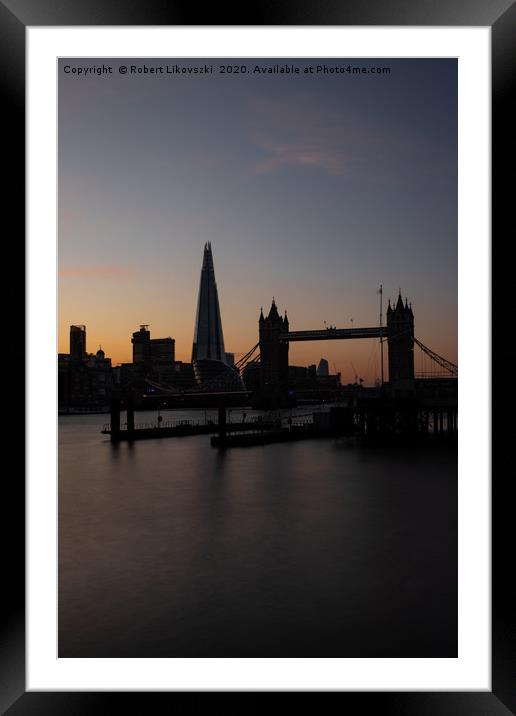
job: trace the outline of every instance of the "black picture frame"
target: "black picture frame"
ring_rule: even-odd
[[[516,4],[513,0],[367,0],[321,0],[312,4],[287,2],[257,4],[235,12],[217,3],[204,10],[197,4],[144,0],[76,0],[66,3],[55,0],[0,0],[0,57],[4,135],[4,175],[8,180],[2,194],[4,223],[9,215],[17,218],[10,233],[9,266],[24,266],[25,254],[25,66],[25,31],[27,26],[128,25],[362,25],[490,26],[492,31],[492,200],[493,270],[497,276],[492,288],[493,376],[492,448],[493,454],[492,501],[492,692],[339,692],[342,707],[355,714],[371,707],[375,713],[418,716],[432,714],[505,715],[516,712],[516,595],[511,583],[511,557],[514,546],[514,487],[502,452],[511,439],[511,422],[502,417],[503,403],[512,403],[512,393],[504,381],[516,357],[511,341],[501,337],[501,327],[507,325],[513,279],[504,280],[499,271],[510,268],[508,239],[513,235],[514,182],[504,180],[514,171],[515,158],[508,141],[516,125],[516,117],[510,85],[514,82],[516,61],[515,42]],[[110,711],[130,705],[147,710],[170,707],[176,693],[25,692],[25,492],[23,476],[11,469],[4,476],[4,550],[4,605],[0,642],[0,710],[15,716],[27,713],[75,714]],[[23,318],[10,328],[11,365],[24,365],[25,343]],[[15,426],[21,431],[24,403],[19,381],[5,381],[12,384],[9,405],[15,408]]]

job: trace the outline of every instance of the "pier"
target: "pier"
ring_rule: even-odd
[[[370,442],[382,442],[396,444],[438,439],[443,440],[457,439],[457,406],[451,401],[410,400],[406,401],[379,398],[372,400],[360,400],[346,406],[333,406],[326,411],[314,412],[309,420],[299,422],[299,417],[286,416],[270,427],[249,424],[243,429],[234,430],[232,425],[223,424],[217,434],[211,438],[211,446],[220,448],[252,446],[311,439],[348,437]]]
[[[119,397],[111,400],[111,421],[101,429],[102,434],[109,435],[112,442],[181,437],[212,434],[211,445],[215,447],[248,446],[330,437],[353,437],[369,441],[389,441],[393,442],[456,437],[458,428],[457,417],[457,401],[451,397],[428,396],[410,399],[398,399],[379,394],[351,397],[347,404],[330,406],[325,410],[298,415],[286,414],[272,418],[268,416],[256,416],[247,422],[245,416],[239,421],[232,422],[227,420],[228,406],[218,405],[218,420],[181,420],[163,422],[162,417],[159,413],[155,423],[135,423],[134,403],[130,396],[123,402]],[[120,422],[123,403],[126,411],[126,423]]]
[[[111,442],[115,442],[162,438],[184,437],[188,436],[218,433],[224,437],[227,431],[233,433],[261,430],[270,430],[275,426],[272,421],[258,417],[247,423],[244,418],[238,422],[227,422],[227,410],[226,406],[218,408],[218,421],[208,420],[202,421],[180,420],[164,422],[159,414],[155,423],[135,423],[135,412],[133,399],[129,396],[124,402],[119,398],[112,398],[110,412],[110,423],[103,426],[101,433],[105,435],[110,435]],[[125,404],[126,422],[121,423],[121,414]]]

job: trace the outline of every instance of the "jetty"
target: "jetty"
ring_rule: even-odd
[[[162,416],[158,415],[155,423],[135,423],[135,413],[134,404],[130,397],[125,401],[126,423],[121,422],[122,405],[121,400],[116,398],[112,399],[110,409],[110,423],[104,425],[101,431],[102,434],[110,436],[111,442],[142,440],[148,439],[182,437],[218,433],[230,430],[232,434],[249,431],[267,431],[274,428],[275,422],[256,415],[247,422],[244,416],[239,422],[227,422],[227,410],[225,406],[218,409],[218,420],[192,421],[194,420],[179,419],[175,421],[163,421]]]

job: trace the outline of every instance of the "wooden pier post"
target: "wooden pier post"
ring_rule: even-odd
[[[111,442],[118,442],[120,438],[120,398],[116,397],[112,397],[110,405],[110,438]]]

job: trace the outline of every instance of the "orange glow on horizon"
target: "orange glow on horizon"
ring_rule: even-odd
[[[116,315],[111,315],[111,309],[103,313],[98,305],[94,307],[85,302],[84,311],[60,309],[58,349],[60,353],[69,353],[69,326],[80,322],[86,324],[87,351],[94,354],[101,346],[114,365],[132,362],[132,333],[138,330],[140,323],[116,310]],[[289,364],[305,366],[318,363],[322,356],[328,360],[331,374],[340,372],[342,383],[354,382],[356,376],[364,379],[366,385],[373,385],[380,376],[380,347],[377,339],[352,340],[290,343]],[[152,338],[171,337],[175,339],[175,353],[176,361],[190,362],[195,313],[194,302],[190,301],[190,308],[174,321],[161,310],[154,321],[150,311],[145,311],[141,322],[148,322]],[[226,351],[234,353],[236,361],[258,342],[258,312],[254,311],[250,322],[236,306],[225,314],[222,306],[222,317]],[[418,317],[416,312],[416,335],[426,344],[453,362],[457,362],[456,336],[451,327],[445,330],[443,326],[430,326],[433,330],[422,333],[418,330]],[[437,370],[416,346],[414,354],[416,373]],[[291,330],[322,328],[318,323],[296,321],[289,311]],[[384,344],[384,377],[388,379],[388,347]],[[372,321],[355,322],[353,326],[377,324]],[[243,325],[246,330],[238,330],[238,325]],[[342,324],[336,327],[351,327]]]

